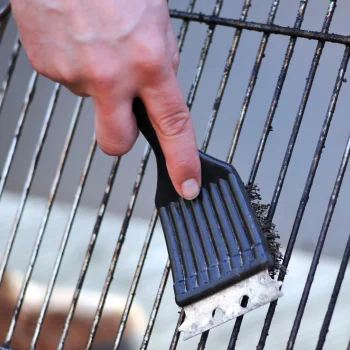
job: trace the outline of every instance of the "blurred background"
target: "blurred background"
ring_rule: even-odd
[[[350,86],[344,79],[326,143],[297,238],[294,251],[283,289],[284,297],[279,301],[265,349],[284,349],[291,329],[350,130],[349,106]],[[326,43],[324,48],[274,219],[282,246],[286,247],[330,100],[345,47],[338,44]],[[64,88],[60,94],[19,228],[9,266],[25,272],[38,233],[77,99]],[[270,203],[310,68],[317,41],[298,38],[275,116],[256,179],[264,202]],[[348,195],[350,190],[349,172],[345,176],[297,340],[295,349],[314,349],[329,301],[349,233]],[[75,134],[53,209],[32,278],[47,284],[49,280],[92,140],[93,132],[93,108],[91,100],[87,98]],[[288,36],[271,35],[267,46],[233,161],[243,180],[247,182],[289,42]],[[141,135],[132,151],[122,158],[84,286],[98,291],[102,290],[146,144]],[[30,106],[0,206],[0,259],[5,249],[52,92],[55,83],[39,76],[34,98]],[[114,159],[96,150],[58,278],[58,285],[75,286],[92,232],[100,204]],[[210,155],[224,160],[227,156],[263,33],[243,31],[208,150]],[[111,290],[127,296],[154,208],[154,196],[156,184],[156,168],[154,159],[151,155],[121,253]],[[218,27],[215,31],[191,113],[194,121],[199,148],[202,143],[235,32],[234,28]],[[14,133],[32,70],[22,49],[17,64],[0,117],[0,170],[3,167]],[[158,224],[151,245],[135,299],[149,315],[166,262],[167,254],[161,229]],[[190,23],[182,53],[178,77],[186,97],[193,81],[208,28],[205,24]],[[346,349],[350,332],[350,304],[346,296],[350,291],[350,276],[347,270],[324,349]],[[151,350],[168,349],[178,317],[178,309],[174,301],[170,275],[149,346]],[[268,307],[264,307],[245,316],[236,349],[255,349]],[[308,2],[302,29],[320,31],[329,5],[329,0],[312,1]],[[17,33],[16,25],[11,17],[2,42],[0,52],[0,79],[4,78]],[[329,32],[349,35],[350,2],[340,0],[337,5]],[[300,4],[298,0],[280,0],[274,24],[293,27]],[[227,345],[235,322],[231,322],[211,331],[208,340],[207,349],[224,349]],[[247,17],[248,21],[266,23],[273,0],[253,0]],[[226,0],[220,13],[222,17],[240,18],[243,0]],[[215,4],[213,0],[198,0],[193,12],[212,13]],[[180,338],[178,349],[196,349],[198,337],[185,342]],[[171,9],[187,10],[188,0],[168,1]],[[173,19],[174,29],[178,34],[182,21]]]

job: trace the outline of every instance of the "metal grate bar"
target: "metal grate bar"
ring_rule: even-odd
[[[227,58],[226,63],[217,94],[215,100],[211,115],[208,123],[206,132],[202,146],[202,151],[205,152],[208,147],[209,140],[211,136],[218,113],[222,100],[225,90],[230,73],[236,54],[241,37],[242,31],[243,30],[237,29],[235,33],[233,41]],[[240,20],[245,21],[248,15],[249,9],[251,6],[252,0],[245,0],[242,8]]]
[[[243,320],[243,317],[241,316],[236,319],[233,329],[229,342],[227,350],[233,350],[236,348],[236,344],[238,337],[239,331],[240,333],[240,328],[242,324]]]
[[[178,48],[180,53],[181,53],[189,25],[189,21],[184,20],[181,25],[179,33],[177,38],[178,42]],[[187,8],[187,13],[192,13],[197,0],[190,0],[189,4]]]
[[[265,33],[262,38],[258,51],[258,52],[252,71],[244,99],[242,104],[240,116],[235,129],[228,154],[227,159],[228,163],[232,163],[233,158],[237,147],[238,142],[250,102],[253,93],[260,69],[261,64],[268,41],[270,35]],[[267,21],[269,25],[273,23],[278,9],[279,4],[280,0],[273,0],[269,13]]]
[[[4,15],[5,16],[0,19],[0,45],[3,37],[3,35],[4,33],[10,17],[10,16],[9,12],[8,14]],[[0,14],[3,15],[3,14],[4,13]]]
[[[18,142],[21,135],[22,130],[24,122],[27,116],[28,111],[35,94],[35,89],[38,78],[38,72],[33,72],[28,85],[24,100],[23,105],[17,124],[12,142],[9,149],[0,180],[0,200],[6,183],[7,178],[15,153],[17,149]]]
[[[183,308],[180,313],[180,315],[177,323],[175,329],[174,333],[169,350],[173,350],[176,349],[178,344],[180,333],[178,330],[178,329],[181,325],[185,319],[185,315],[184,310]]]
[[[294,346],[302,318],[315,275],[324,244],[332,218],[341,187],[348,163],[349,158],[350,154],[350,135],[347,144],[341,162],[337,176],[332,193],[330,197],[328,206],[322,227],[318,240],[308,275],[297,312],[290,335],[288,342],[288,349],[292,349]]]
[[[120,231],[117,243],[112,259],[108,273],[103,289],[97,309],[87,343],[86,350],[91,349],[93,342],[99,323],[105,302],[113,277],[115,270],[127,232],[132,214],[134,209],[135,205],[144,176],[146,167],[148,162],[151,150],[150,146],[147,144],[141,163],[137,178],[135,182],[132,195],[129,202],[123,222],[122,227]]]
[[[179,327],[185,319],[185,313],[183,308],[180,313],[180,315],[177,324],[176,328],[177,327],[174,331],[174,333],[169,349],[174,350],[177,348],[178,343],[180,335],[180,333],[178,329]],[[167,264],[169,261],[168,259],[168,261]]]
[[[41,154],[47,135],[60,92],[60,85],[56,83],[49,103],[47,111],[33,157],[22,194],[20,202],[12,229],[10,234],[10,238],[5,253],[5,259],[0,272],[0,280],[2,279],[9,259],[14,242],[28,197],[40,158]],[[21,290],[17,302],[6,338],[6,344],[10,344],[11,342],[22,306],[25,295],[32,273],[40,247],[42,237],[38,237],[34,248]]]
[[[207,340],[209,335],[209,331],[204,331],[206,332],[203,332],[200,338],[200,340],[198,344],[197,350],[200,350],[205,349]]]
[[[21,43],[19,39],[19,34],[17,34],[14,45],[12,51],[8,66],[6,76],[2,84],[0,91],[0,113],[1,113],[6,97],[8,90],[9,84],[10,84],[17,61],[20,51],[21,47]]]
[[[108,203],[120,162],[121,157],[116,157],[111,169],[107,182],[107,184],[100,205],[91,237],[87,251],[73,297],[65,323],[58,347],[58,349],[63,349],[69,330],[83,285],[89,265],[100,229]],[[75,216],[76,210],[79,204],[82,193],[90,167],[97,144],[95,135],[94,135],[90,153],[87,160],[86,165],[82,179],[82,186],[80,186],[77,193],[75,202],[73,206],[71,219],[67,228],[70,231]]]
[[[299,205],[284,257],[283,266],[286,270],[287,269],[298,233],[299,229],[307,203],[313,182],[318,166],[322,150],[325,144],[328,132],[334,112],[337,100],[343,80],[349,59],[350,52],[350,48],[347,47],[344,54],[339,70],[329,106],[324,122],[309,172],[301,199]],[[275,309],[277,305],[277,302],[271,302],[262,331],[258,346],[259,350],[264,348],[269,329],[271,324]],[[278,280],[283,281],[286,274],[281,270],[279,275]]]
[[[0,270],[0,285],[2,280],[8,263],[15,239],[18,230],[25,206],[36,171],[40,158],[43,146],[45,142],[48,131],[52,118],[55,108],[57,100],[59,95],[60,89],[57,83],[54,88],[44,120],[43,124],[36,147],[34,153],[26,180],[23,190],[19,206],[16,215],[14,223],[11,230],[10,235],[7,246],[5,251],[3,263]]]
[[[304,38],[311,40],[315,40],[348,45],[350,44],[350,36],[348,36],[337,34],[328,34],[319,32],[297,29],[276,25],[275,24],[271,25],[261,23],[249,22],[241,22],[240,20],[202,14],[203,13],[189,13],[182,11],[174,10],[170,10],[171,17],[176,18],[185,19],[191,21],[203,23],[209,25],[218,25],[266,33],[280,35]]]
[[[262,157],[264,150],[266,145],[267,139],[272,129],[272,124],[276,111],[277,107],[282,91],[283,87],[288,71],[291,59],[293,55],[296,43],[297,37],[291,37],[289,43],[288,47],[286,51],[285,58],[282,66],[273,97],[260,141],[253,164],[249,178],[248,184],[253,184],[255,180]],[[303,22],[307,3],[308,5],[307,1],[301,1],[300,6],[296,20],[294,26],[294,28],[300,29]],[[328,31],[335,8],[335,1],[331,1],[328,9],[322,30],[324,32]]]
[[[193,82],[189,92],[187,100],[187,105],[191,110],[197,90],[201,77],[203,70],[204,65],[208,54],[209,48],[211,44],[215,29],[215,25],[209,25],[205,42],[202,49],[199,62]],[[213,12],[212,16],[219,16],[223,4],[223,0],[217,0]]]
[[[149,246],[151,242],[158,218],[158,213],[156,209],[152,216],[144,243],[133,279],[126,303],[117,332],[117,334],[114,346],[114,350],[116,350],[119,348],[126,325],[129,313],[131,308],[138,284],[146,258]]]
[[[149,342],[157,315],[165,288],[170,269],[170,263],[169,258],[163,273],[159,287],[157,293],[155,301],[150,317],[149,322],[146,329],[143,340],[141,345],[140,350],[146,350],[148,346]]]
[[[329,327],[333,314],[338,297],[341,287],[345,274],[346,269],[349,262],[350,256],[350,235],[349,235],[340,266],[339,270],[333,290],[326,314],[321,328],[316,350],[322,350],[325,342]]]
[[[301,101],[298,110],[297,115],[293,127],[291,136],[288,144],[287,149],[281,168],[272,199],[268,215],[268,216],[271,221],[275,213],[284,182],[294,148],[298,134],[305,111],[313,83],[323,50],[324,46],[324,42],[319,42],[316,48],[305,86]],[[329,15],[333,15],[335,5],[334,3],[333,11],[327,13],[322,29],[322,31],[328,31],[330,26],[331,16]],[[331,1],[330,6],[336,1]]]
[[[38,238],[44,235],[51,212],[52,208],[66,163],[68,155],[79,119],[81,114],[84,102],[84,98],[78,98],[69,129],[56,174],[52,185],[46,210],[40,228]],[[60,247],[57,259],[56,259],[54,268],[48,288],[46,292],[44,300],[31,343],[31,346],[34,350],[38,341],[43,324],[49,304],[57,277],[61,264],[69,236],[70,231],[65,231]]]

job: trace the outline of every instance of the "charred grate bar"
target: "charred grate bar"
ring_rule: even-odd
[[[213,16],[201,14],[202,13],[190,13],[174,10],[170,10],[171,17],[197,22],[204,23],[208,25],[214,26],[214,25],[230,27],[266,33],[294,37],[298,37],[307,39],[341,44],[348,45],[350,44],[350,37],[348,36],[336,34],[331,34],[313,31],[304,30],[276,25],[250,22],[245,22],[238,20]],[[305,0],[304,3],[308,2]]]
[[[186,99],[189,109],[193,107],[202,76],[213,40],[216,27],[229,27],[235,30],[208,122],[201,150],[206,153],[210,142],[233,64],[241,42],[244,31],[261,32],[262,36],[241,108],[238,121],[233,133],[226,160],[231,163],[235,155],[270,36],[274,35],[290,37],[281,68],[246,185],[252,185],[256,179],[271,129],[298,38],[316,41],[316,47],[279,173],[268,211],[268,220],[273,221],[285,181],[322,54],[326,43],[345,45],[332,93],[295,217],[284,256],[283,267],[288,268],[321,158],[322,151],[325,146],[342,86],[346,80],[345,76],[350,56],[350,36],[328,33],[339,1],[330,0],[320,31],[301,30],[309,0],[301,0],[293,28],[273,24],[281,1],[273,0],[266,23],[248,22],[249,10],[255,0],[244,0],[239,19],[220,17],[224,0],[216,0],[212,15],[195,12],[196,0],[190,0],[186,11],[170,10],[171,18],[182,20],[178,36],[178,44],[181,53],[191,22],[202,23],[207,29],[193,80]],[[6,337],[0,340],[4,345],[0,349],[10,349],[11,343],[44,236],[83,105],[84,99],[78,98],[72,117],[70,126],[52,186],[49,198],[25,275]],[[294,349],[296,341],[329,228],[345,176],[350,154],[350,139],[349,135],[339,166],[309,270],[287,343],[287,349]],[[93,321],[85,349],[93,349],[93,345],[124,242],[128,237],[128,230],[150,158],[151,150],[148,144],[144,151],[110,264]],[[11,229],[0,268],[0,285],[4,277],[40,159],[60,95],[61,86],[55,83],[28,172],[14,222]],[[97,143],[93,137],[60,246],[45,297],[31,342],[31,349],[35,349],[38,342],[72,228],[96,151]],[[83,286],[122,157],[118,157],[114,161],[108,177],[93,229],[59,343],[57,348],[63,350]],[[1,172],[0,183],[0,200],[5,189],[31,105],[36,96],[39,73],[33,72],[28,83],[16,128]],[[114,350],[119,349],[153,236],[159,214],[154,210],[149,224],[120,323],[116,328]],[[333,290],[319,333],[316,349],[323,350],[350,256],[350,235],[340,263]],[[148,349],[170,271],[170,263],[168,259],[156,290],[156,295],[140,349]],[[17,34],[13,47],[6,74],[0,89],[0,114],[3,110],[21,49],[21,43]],[[264,350],[278,301],[270,303],[256,349]],[[235,320],[227,349],[238,349],[237,342],[244,319],[243,315]],[[3,39],[10,16],[9,7],[0,7],[0,44]],[[178,329],[185,319],[181,310],[173,335],[169,342],[170,350],[178,349],[180,335]],[[205,349],[211,334],[207,330],[200,338],[196,349]],[[282,282],[287,276],[282,269],[277,279]]]
[[[339,294],[344,277],[349,262],[350,256],[350,234],[345,248],[343,257],[342,258],[341,263],[334,287],[324,320],[321,328],[316,350],[319,350],[323,348],[329,328]],[[349,349],[350,342],[348,346]]]

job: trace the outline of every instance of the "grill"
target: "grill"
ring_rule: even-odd
[[[350,56],[350,39],[346,20],[350,5],[343,1],[292,1],[274,0],[214,1],[169,1],[171,18],[178,33],[178,44],[183,57],[178,78],[188,92],[187,101],[192,113],[202,150],[234,164],[247,184],[258,182],[265,201],[269,203],[268,218],[276,223],[282,240],[285,269],[276,278],[284,283],[284,298],[184,343],[177,329],[184,319],[184,312],[177,312],[169,276],[170,266],[155,210],[151,210],[153,203],[155,164],[150,148],[141,137],[131,154],[111,160],[99,151],[93,133],[91,101],[74,97],[61,87],[30,71],[10,11],[4,11],[0,23],[0,54],[1,72],[4,76],[0,93],[0,160],[2,167],[0,182],[1,213],[0,284],[12,266],[22,269],[24,274],[4,338],[0,342],[8,350],[21,323],[20,315],[25,304],[27,291],[35,277],[45,282],[45,293],[30,341],[30,349],[35,349],[44,332],[51,298],[59,281],[68,281],[73,289],[56,348],[64,349],[84,287],[89,286],[99,290],[100,294],[95,304],[85,349],[92,349],[103,318],[106,301],[111,290],[126,294],[120,323],[115,325],[113,349],[122,349],[130,312],[136,302],[143,303],[147,312],[147,321],[136,349],[212,349],[216,348],[239,349],[350,349],[349,303],[346,294],[350,289],[350,277],[347,270],[350,254],[350,244],[347,195],[350,184],[346,171],[350,153],[350,145],[346,72]],[[142,154],[139,165],[134,161]]]

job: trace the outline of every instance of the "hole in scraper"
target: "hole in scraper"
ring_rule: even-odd
[[[249,298],[249,296],[245,295],[241,298],[240,306],[241,304],[241,307],[246,308],[248,304]]]
[[[213,310],[212,315],[213,319],[215,320],[213,321],[218,321],[222,318],[224,314],[222,310],[218,307],[217,308]]]

